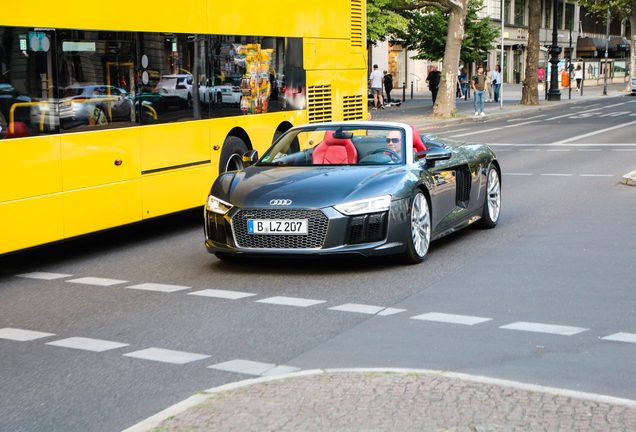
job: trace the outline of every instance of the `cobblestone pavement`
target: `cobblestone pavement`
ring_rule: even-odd
[[[352,372],[319,374],[259,383],[209,395],[207,401],[163,421],[154,431],[425,431],[465,432],[548,431],[636,431],[636,403],[626,404],[606,402],[601,398],[572,397],[566,392],[544,392],[445,376],[445,374]]]

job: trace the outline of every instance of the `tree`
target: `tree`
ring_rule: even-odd
[[[373,45],[378,41],[384,41],[389,34],[396,30],[402,29],[406,27],[408,23],[406,19],[396,12],[388,9],[397,5],[396,0],[367,0],[367,46]]]
[[[631,28],[630,69],[630,83],[635,76],[636,60],[636,0],[578,0],[579,5],[586,7],[589,15],[600,17],[605,24],[607,20],[607,9],[609,6],[611,16],[629,20]]]
[[[540,48],[539,34],[541,18],[541,4],[540,0],[529,0],[529,26],[528,37],[527,60],[526,65],[525,78],[523,82],[521,104],[526,105],[539,105],[538,82],[538,60]]]

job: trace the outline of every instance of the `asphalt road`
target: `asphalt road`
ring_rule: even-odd
[[[30,341],[0,340],[0,415],[3,431],[119,431],[201,390],[252,376],[222,370],[222,363],[238,359],[294,368],[390,366],[448,370],[635,399],[636,343],[614,341],[617,333],[636,334],[636,293],[634,289],[636,188],[620,185],[621,175],[636,169],[636,99],[612,98],[528,115],[434,130],[445,138],[490,143],[497,152],[503,168],[503,200],[500,224],[493,230],[467,229],[433,243],[425,263],[403,267],[385,259],[309,260],[253,260],[240,265],[221,262],[204,250],[200,210],[0,258],[0,327],[48,333]],[[390,316],[330,310],[345,303],[392,308]],[[70,340],[83,350],[46,344],[78,336],[128,345],[88,345],[86,340]],[[303,307],[260,302],[282,296],[322,302]],[[210,289],[256,294],[234,299],[189,294]],[[142,359],[145,354],[172,354],[147,348],[180,351],[171,360],[182,364]],[[32,272],[57,273],[61,277],[49,280],[15,276]],[[112,286],[94,285],[104,280],[72,281],[86,277],[112,279]]]

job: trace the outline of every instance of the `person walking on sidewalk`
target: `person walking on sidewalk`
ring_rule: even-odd
[[[580,89],[583,77],[582,68],[579,64],[574,72],[574,77],[576,80],[577,87],[576,90],[578,93],[580,90]]]
[[[484,109],[484,105],[485,91],[488,85],[486,78],[483,73],[483,67],[479,66],[477,70],[478,74],[472,78],[472,87],[474,91],[474,98],[475,116],[482,115],[480,116],[485,116]]]
[[[502,79],[501,74],[501,70],[499,65],[495,65],[495,71],[492,73],[491,84],[493,88],[494,96],[494,100],[495,102],[499,102],[500,91]]]
[[[383,82],[384,78],[382,73],[378,69],[378,65],[374,63],[373,67],[374,71],[370,74],[369,81],[369,86],[374,99],[374,107],[371,109],[378,109],[378,98],[380,103],[380,108],[384,109],[383,92]]]
[[[492,86],[490,85],[492,78],[492,74],[489,66],[486,66],[486,69],[484,74],[486,79],[487,87],[487,92],[488,96],[486,100],[486,102],[491,102],[493,101],[492,92]]]
[[[432,70],[431,70],[427,76],[426,81],[432,94],[432,100],[434,105],[436,101],[438,92],[440,77],[440,73],[437,66],[433,66]]]
[[[390,94],[393,88],[393,78],[391,74],[390,74],[386,71],[384,71],[384,86],[386,94],[386,102],[388,106],[391,106],[391,98]]]

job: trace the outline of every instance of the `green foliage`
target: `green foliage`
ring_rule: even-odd
[[[607,15],[607,8],[609,5],[611,16],[611,21],[617,17],[620,19],[629,18],[633,9],[636,5],[636,0],[579,0],[578,3],[587,9],[587,14],[598,18],[598,22],[606,23]]]
[[[437,61],[444,57],[448,28],[448,15],[435,8],[428,8],[421,11],[403,12],[404,17],[410,19],[406,30],[396,30],[390,41],[419,53],[413,59],[423,59]],[[500,32],[493,24],[489,17],[480,19],[477,14],[484,8],[482,0],[469,0],[467,15],[465,23],[465,34],[462,44],[460,55],[460,59],[463,63],[481,61],[488,51],[495,48],[492,43],[499,38]]]
[[[374,44],[378,41],[383,41],[396,29],[405,29],[408,23],[407,19],[390,9],[398,4],[398,0],[367,0],[367,39],[368,44]]]

